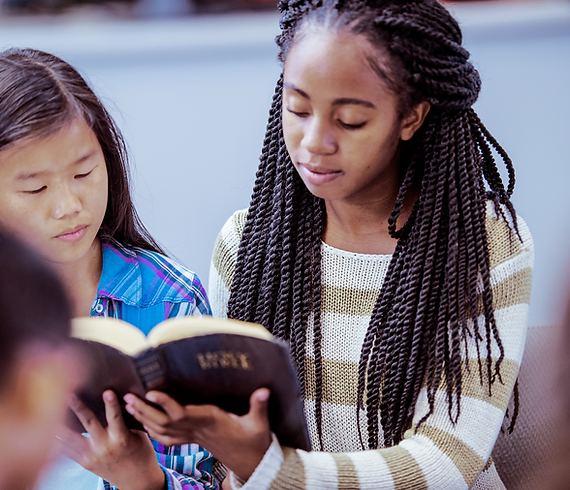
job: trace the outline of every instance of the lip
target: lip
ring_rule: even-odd
[[[70,230],[56,236],[55,238],[59,239],[66,242],[75,242],[80,240],[84,237],[88,227],[88,225],[83,225],[74,228]]]
[[[311,166],[307,164],[299,163],[299,167],[301,174],[305,177],[306,181],[312,185],[320,185],[328,183],[334,180],[344,173],[341,171],[323,168],[316,166]]]

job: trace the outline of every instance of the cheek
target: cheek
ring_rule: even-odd
[[[37,206],[33,208],[23,205],[16,199],[8,199],[0,199],[0,225],[19,238],[29,242],[34,238],[41,229],[40,225],[41,221],[41,216],[39,216],[39,210]]]
[[[292,117],[285,112],[282,119],[282,124],[285,143],[287,149],[289,154],[292,158],[299,146],[303,138],[303,134],[302,127],[298,122],[294,121]]]
[[[106,212],[108,201],[108,186],[106,180],[105,183],[101,186],[101,190],[98,194],[99,204],[99,206],[104,215],[105,211]]]
[[[360,153],[362,161],[368,162],[368,166],[378,166],[383,167],[392,163],[397,156],[400,144],[400,140],[399,135],[395,132],[388,134],[380,134],[380,138],[370,138],[368,144],[362,143],[355,145],[356,148]]]
[[[107,173],[106,169],[100,173],[99,177],[96,182],[92,189],[91,197],[94,208],[95,206],[95,211],[98,216],[101,216],[101,220],[102,220],[107,208],[108,200],[108,180]]]
[[[46,244],[51,234],[50,229],[46,226],[44,221],[33,215],[26,214],[18,216],[15,216],[11,219],[4,220],[4,218],[0,218],[0,225],[13,236],[41,255],[45,257]]]

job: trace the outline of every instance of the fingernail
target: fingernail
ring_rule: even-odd
[[[74,394],[69,394],[68,399],[68,405],[74,407],[77,405],[78,401],[78,399],[76,395]]]
[[[133,407],[129,405],[127,405],[126,404],[125,409],[129,414],[134,415],[135,411]]]
[[[156,403],[157,399],[153,394],[146,394],[145,398],[149,401],[155,403]]]
[[[267,402],[270,396],[270,392],[268,390],[264,390],[258,396],[258,400],[261,402]]]
[[[103,394],[103,396],[105,400],[110,402],[114,400],[114,393],[111,391],[105,391]]]

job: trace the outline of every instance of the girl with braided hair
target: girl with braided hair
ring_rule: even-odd
[[[215,246],[210,281],[210,296],[215,314],[260,323],[277,336],[289,342],[303,393],[314,452],[283,448],[270,436],[265,413],[267,389],[252,394],[250,414],[240,418],[211,407],[182,407],[158,392],[149,396],[166,410],[164,414],[129,396],[128,407],[156,439],[168,445],[196,439],[233,470],[230,480],[233,488],[310,489],[504,489],[490,455],[513,392],[524,345],[533,261],[533,242],[524,221],[517,217],[510,200],[515,181],[511,161],[471,108],[479,93],[480,79],[461,43],[460,28],[444,7],[434,0],[281,0],[281,34],[277,39],[284,69],[275,92],[250,208],[233,215],[223,228]],[[498,154],[508,169],[509,184],[504,187],[493,155]]]

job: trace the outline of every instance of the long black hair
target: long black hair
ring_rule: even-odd
[[[357,417],[364,406],[365,391],[368,426],[368,448],[378,448],[380,422],[386,447],[397,444],[411,424],[420,389],[426,385],[430,409],[420,423],[433,413],[436,389],[443,383],[446,389],[450,419],[455,422],[459,416],[462,385],[462,345],[474,336],[479,351],[479,375],[489,388],[499,378],[504,352],[494,317],[486,229],[486,201],[491,198],[500,214],[505,207],[516,224],[516,217],[509,199],[514,187],[514,172],[511,161],[471,108],[480,90],[480,77],[468,58],[457,21],[435,0],[397,1],[351,0],[281,0],[281,34],[277,39],[282,63],[300,31],[311,26],[348,31],[365,37],[387,58],[388,72],[380,74],[399,98],[402,116],[420,101],[428,101],[432,107],[422,127],[409,142],[403,143],[401,155],[402,181],[389,222],[389,232],[398,241],[368,327],[359,361]],[[282,76],[274,94],[257,177],[240,245],[228,308],[228,317],[261,323],[277,336],[289,341],[302,386],[306,383],[305,348],[308,319],[313,317],[317,431],[322,442],[321,244],[325,214],[323,201],[309,193],[294,169],[285,146],[281,122]],[[405,196],[414,185],[420,190],[411,215],[404,224],[398,222]],[[509,187],[504,186],[493,156],[493,147],[508,167]],[[494,342],[501,355],[493,362],[491,351]]]
[[[7,149],[18,142],[45,137],[65,127],[78,117],[84,119],[96,136],[104,155],[108,176],[108,200],[106,212],[99,233],[100,235],[114,238],[123,244],[137,246],[148,250],[164,253],[141,222],[134,207],[130,192],[127,149],[119,129],[99,99],[80,74],[70,65],[56,56],[34,49],[13,48],[0,53],[0,151]]]

